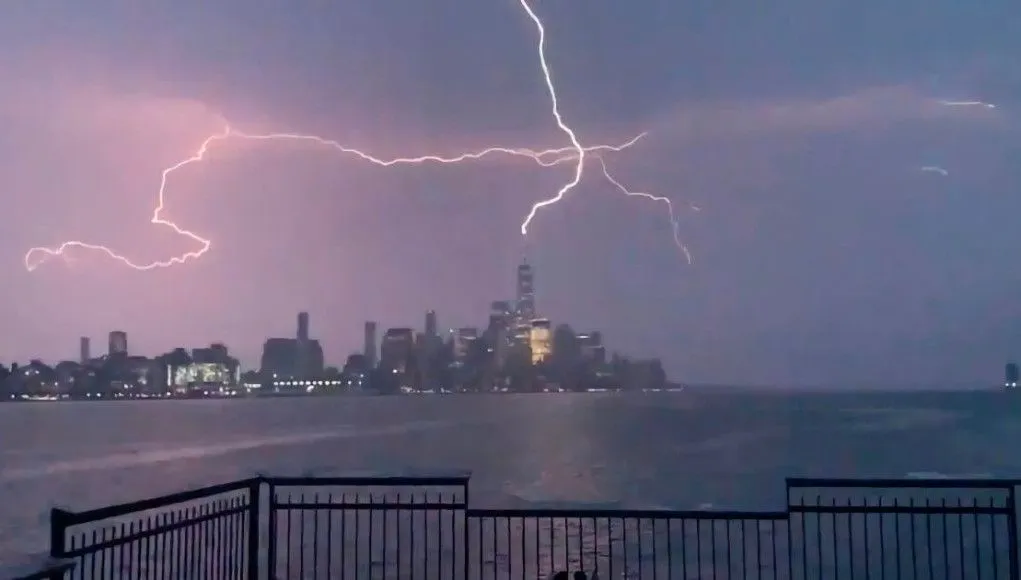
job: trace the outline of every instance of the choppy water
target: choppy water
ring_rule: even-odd
[[[1021,400],[996,392],[969,393],[552,395],[354,398],[0,405],[0,556],[44,550],[48,510],[53,506],[83,509],[247,477],[256,474],[432,473],[471,470],[472,505],[503,507],[558,504],[597,503],[625,507],[780,508],[783,497],[783,477],[791,475],[925,477],[944,475],[1021,477]]]

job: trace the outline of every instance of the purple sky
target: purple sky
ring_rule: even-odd
[[[306,309],[331,361],[338,362],[360,343],[362,321],[421,326],[425,309],[437,309],[442,327],[485,323],[488,302],[512,296],[514,268],[526,246],[517,228],[530,206],[570,180],[572,167],[543,168],[514,158],[493,158],[458,166],[376,167],[325,148],[287,143],[230,142],[212,149],[207,161],[173,174],[165,216],[213,241],[203,258],[163,270],[136,272],[95,252],[75,250],[28,273],[21,262],[27,248],[77,239],[110,246],[142,263],[197,250],[195,243],[149,223],[162,169],[189,156],[226,119],[243,132],[311,132],[386,157],[467,151],[493,145],[540,148],[570,145],[554,123],[539,67],[536,30],[516,0],[380,0],[338,3],[180,0],[161,2],[53,0],[5,2],[0,10],[0,183],[7,200],[0,254],[5,267],[0,361],[75,358],[78,336],[90,335],[99,350],[109,329],[126,329],[133,352],[148,353],[224,340],[246,363],[256,362],[264,337],[293,335],[296,311]],[[565,118],[585,143],[622,141],[646,129],[651,134],[631,150],[606,157],[614,176],[633,188],[673,198],[694,266],[677,251],[662,204],[620,196],[591,163],[579,188],[537,216],[527,241],[541,313],[582,330],[602,328],[612,349],[662,358],[672,378],[693,381],[802,384],[937,384],[998,382],[1006,358],[1021,354],[1021,190],[1021,79],[1015,61],[1021,49],[1021,4],[1015,1],[778,0],[762,11],[717,2],[544,0],[534,3],[548,30],[548,53]],[[997,108],[940,106],[939,99],[996,102]],[[950,175],[921,171],[922,166],[942,166]]]

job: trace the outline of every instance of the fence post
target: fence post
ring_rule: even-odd
[[[794,562],[793,533],[792,531],[794,518],[791,511],[792,499],[792,491],[790,478],[785,478],[785,510],[787,514],[786,526],[787,538],[787,570],[789,579],[794,580]],[[775,562],[774,564],[774,575],[777,571]]]
[[[1008,496],[1007,500],[1010,508],[1008,516],[1008,539],[1009,551],[1008,555],[1009,559],[1009,578],[1012,580],[1018,580],[1019,576],[1018,563],[1018,530],[1017,505],[1015,491],[1015,487],[1012,483],[1009,488]]]
[[[262,485],[262,478],[257,478],[249,486],[249,504],[248,508],[249,522],[247,534],[248,546],[248,580],[260,580],[260,554],[261,504],[260,489]]]
[[[470,545],[469,524],[470,523],[469,516],[470,507],[469,500],[470,475],[464,485],[464,499],[463,497],[464,509],[463,533],[464,543],[462,556],[463,558],[463,568],[464,572],[463,580],[470,580],[469,565],[470,567],[470,556],[469,549]],[[479,536],[481,544],[481,532]]]
[[[64,510],[57,508],[52,508],[50,515],[50,556],[53,558],[61,558],[65,556],[66,552],[66,531],[68,524],[70,513]]]
[[[277,509],[275,489],[275,485],[272,479],[265,479],[268,491],[267,496],[267,538],[266,542],[267,550],[266,563],[267,561],[267,580],[274,580],[277,568]]]

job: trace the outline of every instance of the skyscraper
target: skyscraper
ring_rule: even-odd
[[[479,335],[478,329],[473,327],[464,327],[453,331],[453,356],[455,361],[463,363],[466,359],[473,343],[478,339]]]
[[[402,374],[407,373],[414,354],[414,331],[410,328],[390,328],[385,332],[381,342],[380,353],[380,365],[393,374]]]
[[[538,364],[546,360],[551,355],[551,325],[549,319],[533,319],[530,325],[529,342],[532,364]]]
[[[363,353],[365,357],[367,366],[370,370],[377,366],[377,341],[376,337],[377,329],[377,324],[373,321],[366,321],[364,327],[364,342]]]
[[[505,325],[509,325],[513,316],[513,309],[512,309],[509,301],[501,300],[499,301],[493,301],[491,304],[491,310],[490,314],[491,320],[495,317],[495,318],[503,321]]]
[[[529,321],[536,317],[534,285],[534,275],[532,267],[525,260],[518,266],[516,283],[517,299],[516,307],[518,316],[521,321]]]
[[[90,337],[80,337],[80,360],[81,364],[85,364],[91,359],[90,344]]]
[[[309,339],[309,316],[308,312],[299,312],[297,320],[297,339],[302,342],[307,342]]]
[[[122,331],[110,331],[108,339],[108,353],[110,356],[119,355],[127,355],[128,351],[127,336],[126,332]]]
[[[438,336],[436,311],[432,310],[428,310],[425,315],[425,335],[430,341]]]

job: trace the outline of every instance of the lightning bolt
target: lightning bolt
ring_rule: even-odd
[[[29,272],[33,271],[50,258],[63,256],[68,249],[78,248],[100,252],[131,268],[142,271],[168,267],[199,258],[211,248],[211,241],[161,216],[165,207],[166,190],[171,175],[184,167],[204,161],[213,144],[232,138],[255,141],[293,141],[310,143],[335,149],[339,152],[382,167],[399,165],[432,163],[451,164],[476,160],[495,155],[504,155],[528,158],[544,168],[576,160],[573,178],[559,189],[555,196],[539,201],[532,206],[520,229],[522,235],[527,235],[529,226],[540,210],[558,202],[582,180],[587,153],[597,154],[605,175],[624,195],[645,197],[667,203],[676,243],[691,264],[691,254],[680,241],[679,228],[669,199],[648,194],[632,192],[610,176],[600,154],[608,152],[618,152],[631,147],[646,136],[644,132],[618,145],[603,144],[586,147],[562,117],[556,90],[546,56],[546,33],[544,25],[527,0],[518,0],[538,32],[538,50],[539,62],[551,103],[551,111],[557,126],[569,138],[570,146],[540,150],[525,148],[491,147],[477,151],[451,156],[429,155],[384,159],[342,144],[337,141],[313,135],[290,133],[251,134],[235,130],[226,124],[223,130],[206,138],[192,155],[164,169],[161,174],[156,206],[150,220],[152,224],[168,227],[179,235],[189,238],[198,244],[199,249],[163,260],[144,263],[136,263],[106,246],[75,240],[65,242],[56,247],[32,247],[24,255],[24,265]]]
[[[996,109],[997,107],[995,104],[982,101],[974,100],[956,101],[958,100],[939,100],[940,104],[945,106],[962,107],[982,107],[990,109]]]
[[[199,249],[160,261],[137,263],[105,246],[76,240],[65,242],[56,248],[34,247],[28,250],[24,257],[24,265],[30,272],[50,258],[61,256],[69,249],[76,248],[98,251],[131,268],[142,271],[168,267],[201,257],[211,248],[211,241],[162,217],[166,203],[166,192],[171,174],[190,165],[204,161],[215,143],[232,138],[255,141],[292,141],[305,142],[327,147],[382,167],[401,165],[431,163],[453,164],[500,154],[527,158],[544,167],[550,167],[570,161],[576,154],[573,147],[542,149],[492,147],[478,151],[449,156],[427,155],[412,157],[381,158],[332,140],[313,135],[288,133],[251,134],[227,128],[206,138],[192,155],[162,170],[156,205],[150,223],[167,227],[179,235],[189,238],[199,245]],[[588,152],[619,152],[634,145],[648,134],[641,133],[618,145],[598,145],[587,148]]]
[[[533,10],[526,0],[520,0],[520,4],[534,24],[539,35],[538,48],[539,61],[551,102],[552,113],[557,125],[569,138],[577,155],[577,161],[573,178],[566,184],[561,187],[555,196],[535,203],[520,227],[522,236],[527,235],[529,225],[540,209],[558,202],[572,189],[579,184],[583,176],[585,157],[585,149],[581,144],[574,131],[564,121],[560,112],[558,99],[550,68],[547,61],[545,50],[546,37],[545,28],[541,20]]]
[[[637,192],[629,190],[611,175],[603,158],[600,154],[595,156],[600,165],[603,175],[610,183],[626,196],[641,197],[654,201],[664,203],[668,209],[668,213],[671,224],[674,243],[677,247],[684,255],[689,265],[693,264],[693,260],[692,255],[687,246],[682,242],[680,232],[680,225],[675,215],[672,201],[666,197],[643,192]],[[689,207],[694,211],[700,211],[700,207],[690,204]]]
[[[919,171],[933,173],[937,173],[943,176],[949,176],[949,172],[945,169],[941,167],[937,166],[924,166],[919,168]]]

